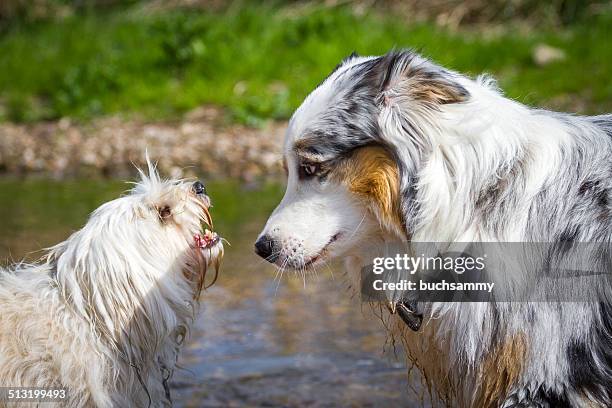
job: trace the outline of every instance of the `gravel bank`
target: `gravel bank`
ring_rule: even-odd
[[[186,115],[181,122],[173,123],[155,123],[132,120],[126,121],[115,117],[100,119],[87,124],[77,124],[65,118],[59,121],[26,125],[0,124],[0,173],[15,175],[39,174],[60,179],[68,177],[124,177],[134,172],[134,164],[142,166],[146,148],[164,174],[175,177],[188,176],[197,174],[215,178],[236,178],[248,183],[278,177],[282,172],[280,162],[282,141],[286,122],[272,122],[262,128],[256,129],[239,126],[223,126],[219,110],[212,108],[201,108]]]

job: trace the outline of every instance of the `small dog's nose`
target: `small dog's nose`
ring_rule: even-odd
[[[204,184],[199,181],[196,181],[192,186],[192,188],[195,194],[200,195],[206,194],[206,189],[204,185]]]
[[[278,253],[274,253],[274,241],[271,237],[267,235],[263,235],[256,241],[255,246],[255,251],[259,256],[263,258],[269,262],[274,263],[278,258]]]

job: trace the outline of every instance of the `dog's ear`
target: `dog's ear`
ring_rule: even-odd
[[[439,67],[411,51],[392,51],[379,59],[378,66],[380,82],[379,97],[379,102],[384,106],[409,103],[420,103],[432,107],[439,105],[464,102],[469,98],[469,92],[453,78],[454,74]]]
[[[418,206],[415,195],[418,175],[423,162],[441,142],[438,132],[439,127],[436,118],[437,113],[450,104],[455,104],[467,101],[470,96],[468,91],[458,82],[459,76],[436,65],[411,51],[393,51],[372,62],[368,74],[372,93],[376,95],[375,99],[379,110],[377,121],[379,128],[379,139],[397,159],[396,163],[399,169],[400,188],[398,199],[405,227],[406,237],[416,227]]]

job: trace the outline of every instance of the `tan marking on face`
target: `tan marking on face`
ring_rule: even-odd
[[[497,407],[501,403],[512,387],[517,381],[523,370],[527,349],[527,343],[524,334],[516,334],[508,339],[493,350],[487,357],[480,368],[481,391],[476,406],[487,408]]]
[[[382,228],[402,238],[406,238],[405,226],[400,207],[400,186],[399,171],[395,162],[387,151],[381,147],[366,147],[355,150],[350,158],[341,163],[338,169],[331,175],[347,185],[349,191],[364,200],[368,208],[379,221]]]

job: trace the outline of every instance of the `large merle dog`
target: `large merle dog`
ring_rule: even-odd
[[[316,267],[330,258],[344,257],[348,269],[357,272],[391,242],[409,247],[416,242],[594,242],[609,248],[612,235],[612,116],[585,117],[534,109],[504,97],[492,79],[483,76],[474,80],[441,67],[411,51],[395,51],[380,57],[361,57],[353,55],[343,61],[305,100],[289,123],[283,152],[289,183],[284,198],[269,219],[256,244],[256,252],[273,263],[298,269]],[[442,398],[449,406],[505,407],[518,406],[612,406],[612,289],[604,282],[595,293],[597,297],[588,302],[533,302],[429,303],[422,308],[423,323],[404,333],[409,353]]]

